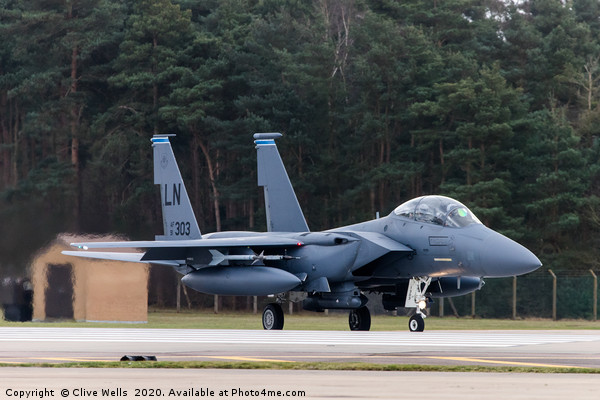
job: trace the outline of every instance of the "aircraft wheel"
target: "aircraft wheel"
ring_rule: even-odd
[[[419,314],[415,314],[417,315],[412,316],[409,321],[409,330],[412,332],[422,332],[424,331],[425,323],[423,317]]]
[[[269,303],[264,309],[262,317],[262,322],[264,330],[282,330],[284,323],[284,316],[283,311],[280,305],[276,303]]]
[[[357,309],[350,311],[349,316],[349,324],[350,330],[355,331],[370,331],[371,320],[370,313],[367,307],[364,306]]]

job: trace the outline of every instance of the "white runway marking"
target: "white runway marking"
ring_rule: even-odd
[[[340,331],[284,331],[236,330],[163,329],[61,328],[24,328],[2,327],[0,331],[0,342],[101,342],[124,343],[190,343],[292,345],[314,344],[328,346],[351,346],[364,347],[368,346],[403,347],[484,347],[495,348],[547,344],[600,341],[600,334],[568,334],[557,332],[509,332],[487,331],[476,332],[470,331],[432,331],[420,333],[400,332],[362,332]]]

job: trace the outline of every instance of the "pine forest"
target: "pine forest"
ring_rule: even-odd
[[[116,233],[135,240],[152,239],[162,231],[159,193],[153,182],[151,136],[157,133],[177,134],[172,141],[202,232],[267,229],[262,192],[256,181],[256,157],[252,135],[256,132],[282,132],[278,145],[311,230],[324,230],[388,214],[398,205],[419,195],[438,194],[454,197],[471,208],[483,223],[530,248],[548,269],[583,273],[600,267],[600,8],[599,0],[196,0],[0,0],[0,274],[22,274],[33,254],[61,232],[99,234]]]

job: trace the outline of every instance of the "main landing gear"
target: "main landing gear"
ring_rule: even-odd
[[[423,332],[425,327],[426,310],[428,299],[425,294],[431,282],[432,277],[416,277],[409,280],[408,291],[405,303],[405,308],[413,308],[417,311],[409,320],[409,330],[412,332]],[[284,325],[284,316],[282,308],[279,303],[270,303],[264,308],[262,316],[262,322],[264,330],[282,330]],[[355,331],[369,331],[371,324],[371,318],[369,310],[366,306],[362,306],[356,309],[352,309],[349,313],[348,321],[350,330]]]
[[[282,330],[284,325],[284,314],[281,305],[277,303],[270,303],[264,308],[262,316],[262,322],[264,330]],[[369,331],[371,324],[371,318],[369,310],[366,306],[364,306],[349,312],[349,326],[351,331]]]
[[[361,307],[350,311],[349,316],[349,324],[350,330],[355,331],[369,331],[371,324],[371,318],[369,310],[365,305]]]
[[[264,330],[282,330],[284,323],[284,316],[282,308],[280,304],[276,303],[270,303],[264,308],[262,316],[262,322]]]

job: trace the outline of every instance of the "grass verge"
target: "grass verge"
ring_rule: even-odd
[[[214,314],[210,311],[183,311],[178,313],[173,310],[149,310],[148,315],[148,322],[139,324],[62,321],[56,322],[7,322],[0,319],[0,326],[37,327],[76,327],[145,328],[196,329],[245,329],[262,330],[261,315],[248,312]],[[440,317],[433,316],[426,319],[426,330],[600,330],[600,322],[583,320],[565,320],[553,321],[549,319],[495,319]],[[332,313],[328,315],[316,313],[303,313],[291,315],[285,315],[285,330],[348,330],[348,317],[346,313]],[[372,316],[371,331],[403,331],[408,329],[408,318],[389,315]]]
[[[179,369],[235,369],[288,370],[343,371],[379,371],[384,372],[394,371],[398,372],[407,371],[438,372],[468,372],[491,373],[555,373],[600,374],[600,368],[560,368],[538,367],[496,366],[467,366],[463,365],[457,366],[402,364],[391,364],[357,363],[300,362],[294,363],[262,362],[224,362],[214,361],[199,362],[195,361],[185,362],[155,362],[143,361],[141,362],[81,362],[59,363],[38,363],[4,364],[0,363],[0,367],[33,367],[56,368],[138,368]]]

